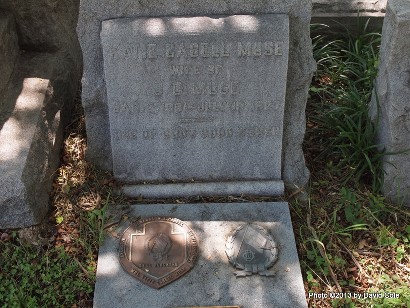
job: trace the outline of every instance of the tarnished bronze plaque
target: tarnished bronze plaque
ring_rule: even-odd
[[[142,282],[154,288],[160,288],[168,284],[177,279],[186,273],[193,267],[198,255],[198,241],[194,232],[182,221],[176,218],[160,217],[153,217],[142,219],[125,230],[120,241],[119,257],[121,265],[128,273]]]
[[[238,277],[243,277],[258,273],[263,276],[272,276],[275,274],[267,269],[274,264],[278,257],[278,249],[276,244],[271,235],[263,228],[255,224],[246,224],[237,228],[232,235],[227,239],[226,246],[226,253],[231,264],[240,271],[233,273]]]

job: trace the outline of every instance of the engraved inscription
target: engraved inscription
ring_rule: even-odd
[[[213,44],[201,42],[194,42],[192,43],[169,43],[165,45],[165,54],[167,58],[171,58],[178,57],[176,58],[185,57],[189,57],[193,58],[200,57],[204,58],[213,57],[229,57],[232,44],[230,43]]]
[[[275,136],[280,135],[281,131],[281,127],[269,126],[261,126],[253,125],[255,126],[237,127],[208,127],[200,129],[188,128],[181,127],[175,128],[162,128],[158,129],[154,128],[145,130],[139,135],[134,133],[132,139],[123,136],[130,136],[129,132],[125,131],[115,131],[115,136],[125,140],[149,139],[153,140],[154,139],[159,138],[163,140],[188,139],[219,139],[236,138],[240,139],[253,138],[269,138]]]
[[[258,41],[254,42],[246,41],[239,41],[237,42],[218,43],[198,42],[167,43],[163,45],[153,43],[141,44],[119,48],[117,57],[123,57],[127,58],[132,57],[141,60],[150,60],[160,58],[166,58],[170,59],[179,58],[209,58],[213,59],[218,58],[227,58],[232,56],[241,57],[259,57],[282,56],[283,45],[283,41]]]
[[[214,96],[219,94],[224,95],[233,95],[239,93],[239,83],[234,81],[227,82],[225,81],[196,82],[187,84],[183,84],[180,80],[172,83],[172,93],[176,96],[182,95],[186,93],[192,94],[196,96],[199,95],[209,95]]]
[[[282,48],[283,42],[248,42],[244,43],[242,42],[238,42],[237,47],[237,55],[240,57],[248,56],[247,57],[255,56],[253,57],[268,56],[282,56]]]
[[[268,111],[279,111],[280,105],[270,101],[256,101],[252,102],[238,101],[222,101],[186,102],[182,101],[178,102],[149,102],[145,103],[141,101],[134,101],[136,102],[125,103],[117,102],[112,112],[125,115],[149,113],[152,114],[166,113],[166,114],[195,113],[250,113]]]
[[[242,27],[238,20],[249,20],[247,16],[187,17],[158,17],[163,23],[164,27],[161,33],[149,31],[150,18],[138,18],[103,21],[101,36],[103,47],[105,80],[109,114],[114,176],[123,182],[138,184],[147,181],[161,183],[165,181],[184,182],[191,181],[262,180],[281,179],[283,120],[286,95],[286,88],[289,45],[289,29],[288,16],[281,14],[251,15],[257,27],[250,29]],[[156,268],[154,264],[163,264],[165,268],[172,268],[169,261],[165,252],[161,254],[160,247],[168,247],[164,238],[160,237],[151,250],[151,262],[136,262],[135,267],[151,273]],[[172,250],[174,240],[170,237]]]

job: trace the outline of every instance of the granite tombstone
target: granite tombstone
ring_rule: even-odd
[[[240,194],[245,192],[244,182],[253,181],[247,193],[274,195],[283,193],[281,174],[283,127],[289,42],[289,24],[287,15],[280,14],[246,15],[202,17],[176,17],[103,20],[101,36],[103,48],[104,68],[107,92],[114,177],[126,183],[137,183],[148,182],[159,183],[174,182],[163,195],[189,195],[197,184],[181,185],[177,183],[202,182],[200,194]],[[133,194],[151,195],[146,185],[132,185]],[[160,187],[156,186],[153,196],[161,195]]]
[[[132,196],[142,195],[146,197],[210,194],[239,194],[279,195],[283,193],[283,183],[291,188],[298,189],[307,183],[309,173],[305,165],[301,146],[305,129],[305,107],[308,89],[315,66],[312,55],[309,25],[311,14],[311,0],[247,1],[243,0],[177,1],[92,1],[81,1],[79,21],[77,29],[84,56],[84,73],[82,83],[82,100],[85,112],[88,143],[87,158],[102,168],[113,171],[116,177],[127,184],[158,183],[168,185],[133,185],[124,187],[125,193]]]
[[[385,149],[387,153],[395,153],[391,155],[386,155],[383,162],[384,176],[382,186],[383,193],[393,201],[410,206],[410,162],[409,158],[410,146],[410,106],[409,102],[410,90],[410,55],[408,51],[410,47],[410,40],[408,34],[410,30],[410,2],[403,0],[393,0],[388,2],[386,15],[383,26],[379,70],[370,107],[370,115],[377,126],[378,140],[381,149]]]
[[[251,1],[240,0],[180,1],[123,1],[81,1],[78,31],[84,54],[83,103],[85,108],[88,142],[88,158],[105,169],[112,170],[127,195],[149,197],[246,194],[261,195],[282,195],[285,183],[297,188],[307,184],[308,175],[301,148],[305,127],[305,107],[308,89],[315,65],[313,60],[309,32],[311,2],[307,0]],[[168,258],[168,249],[173,242],[155,230],[147,237],[137,236],[141,244],[128,249],[115,237],[108,237],[100,249],[94,303],[94,307],[109,307],[116,304],[125,307],[169,307],[231,305],[247,307],[267,307],[278,306],[307,307],[287,203],[140,205],[130,207],[132,215],[145,221],[157,217],[172,217],[182,221],[198,236],[197,263],[182,276],[171,276],[172,283],[162,285],[162,281],[151,286],[163,286],[157,291],[125,273],[120,261],[127,253],[131,272],[147,278],[135,266],[150,268],[153,262],[138,262],[154,258],[150,242],[160,240],[162,249],[159,258]],[[154,272],[157,280],[173,271],[169,270]],[[125,228],[121,225],[112,232],[119,235]],[[125,231],[125,241],[132,236]],[[176,258],[175,265],[183,264]]]

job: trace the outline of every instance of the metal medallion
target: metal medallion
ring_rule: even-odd
[[[198,241],[195,234],[186,223],[176,218],[160,217],[152,217],[140,220],[126,229],[123,234],[120,240],[119,258],[122,266],[129,274],[151,287],[158,289],[170,283],[179,278],[186,273],[193,267],[198,255]]]
[[[226,246],[226,253],[230,263],[239,270],[234,273],[237,277],[243,277],[258,273],[259,275],[266,276],[272,276],[275,274],[268,270],[276,261],[278,257],[278,248],[272,236],[263,228],[255,224],[246,224],[237,228],[232,235],[227,239]]]

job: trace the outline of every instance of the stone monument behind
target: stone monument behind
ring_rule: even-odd
[[[393,0],[388,2],[387,9],[383,27],[379,70],[375,85],[375,89],[372,101],[370,114],[378,126],[378,139],[381,148],[385,148],[386,152],[395,154],[385,156],[383,166],[385,172],[382,189],[384,194],[395,202],[410,205],[410,162],[409,158],[410,152],[410,105],[409,101],[410,93],[410,55],[408,51],[410,47],[410,40],[408,36],[410,29],[410,2],[402,0]]]
[[[0,98],[0,229],[26,227],[39,224],[44,220],[49,210],[50,193],[55,172],[59,163],[64,128],[71,120],[71,111],[82,72],[81,51],[75,30],[78,14],[79,1],[71,0],[59,3],[52,3],[46,0],[32,1],[1,0],[0,5]]]
[[[294,190],[307,184],[309,173],[305,165],[301,147],[305,129],[305,107],[308,89],[315,66],[312,55],[309,29],[311,1],[280,1],[254,2],[235,0],[236,1],[185,2],[127,1],[120,5],[110,1],[81,1],[79,23],[77,28],[84,55],[84,67],[82,99],[85,111],[88,141],[88,158],[99,166],[112,171],[117,179],[125,183],[124,192],[130,196],[223,195],[234,194],[279,195],[283,193],[283,183]]]
[[[311,2],[306,0],[252,2],[240,0],[226,1],[97,1],[81,2],[78,32],[84,55],[83,104],[85,109],[89,151],[88,158],[110,171],[124,186],[124,192],[129,196],[158,197],[206,195],[282,195],[285,184],[294,189],[306,185],[308,176],[301,147],[305,129],[305,104],[314,66],[309,32]],[[112,231],[119,236],[106,239],[99,252],[94,307],[110,307],[115,304],[124,307],[171,307],[225,305],[245,307],[307,307],[287,202],[233,204],[131,205],[130,214],[141,219],[129,228],[121,224]],[[181,230],[183,224],[198,236],[189,246]],[[193,267],[187,272],[181,260],[187,260]],[[180,223],[172,228],[170,221]]]

